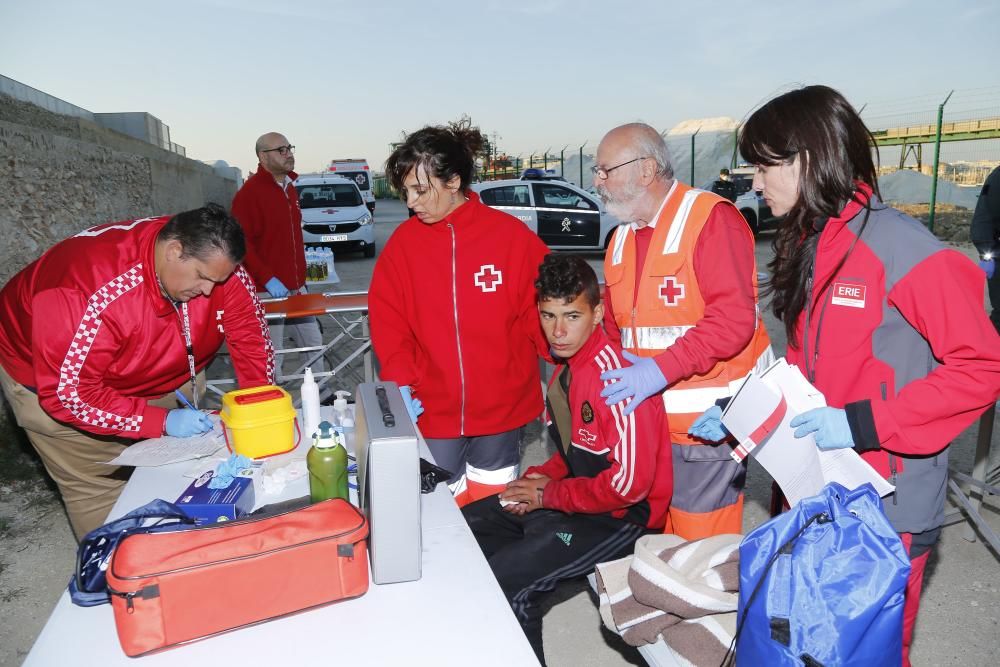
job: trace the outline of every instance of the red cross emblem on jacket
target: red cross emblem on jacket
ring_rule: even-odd
[[[680,299],[684,298],[685,294],[685,288],[683,284],[676,281],[675,276],[666,276],[659,288],[659,296],[667,306],[677,306]]]
[[[495,292],[500,284],[502,284],[502,272],[495,269],[494,265],[482,265],[480,269],[475,275],[475,285],[481,288],[483,292]]]

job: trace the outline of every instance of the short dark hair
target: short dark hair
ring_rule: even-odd
[[[551,253],[546,256],[539,268],[538,276],[535,283],[537,301],[553,299],[563,299],[564,303],[571,303],[583,293],[588,304],[593,308],[600,304],[601,298],[598,280],[593,268],[580,256],[569,254],[557,254]]]
[[[473,127],[470,120],[464,118],[445,126],[427,126],[407,136],[404,142],[396,147],[385,163],[386,174],[392,186],[402,194],[404,190],[403,183],[407,174],[422,165],[429,174],[445,182],[449,181],[457,175],[460,179],[460,190],[465,193],[472,181],[476,156],[483,147],[485,140],[478,127]]]
[[[203,261],[220,250],[236,265],[242,261],[246,252],[245,236],[239,223],[220,204],[208,203],[204,207],[179,213],[171,218],[158,234],[158,241],[178,240],[182,247],[182,258],[193,257]]]

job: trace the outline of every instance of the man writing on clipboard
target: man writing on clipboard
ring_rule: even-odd
[[[228,345],[241,388],[272,383],[274,362],[270,339],[252,279],[240,265],[246,248],[240,225],[220,207],[212,204],[176,215],[113,223],[92,228],[59,243],[12,278],[0,293],[0,383],[17,419],[60,491],[77,539],[103,523],[128,477],[122,470],[105,465],[133,441],[164,435],[187,437],[208,431],[212,425],[201,411],[178,407],[173,391],[189,382],[194,405],[199,405],[194,376],[209,364],[224,341]]]

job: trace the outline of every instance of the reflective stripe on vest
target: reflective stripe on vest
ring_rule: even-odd
[[[621,344],[623,348],[630,349],[634,348],[651,349],[660,349],[664,350],[672,345],[689,330],[694,326],[684,326],[650,327],[631,327],[621,330]]]
[[[680,413],[688,413],[693,414],[695,419],[715,403],[719,399],[731,397],[741,386],[750,372],[742,377],[720,386],[682,389],[669,389],[663,392],[663,400],[666,412],[671,415],[672,420],[676,414],[680,418]],[[772,348],[769,344],[758,357],[752,372],[760,373],[774,363],[775,359]]]

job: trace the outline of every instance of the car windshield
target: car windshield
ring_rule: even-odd
[[[349,184],[342,183],[340,184],[325,184],[303,185],[297,186],[300,208],[307,209],[325,207],[351,207],[364,205],[357,188]]]
[[[354,181],[361,190],[366,190],[370,189],[369,171],[343,171],[337,170],[335,175]]]

